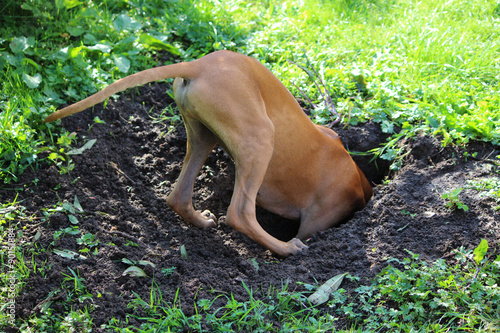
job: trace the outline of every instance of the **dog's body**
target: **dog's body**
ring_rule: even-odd
[[[167,199],[168,205],[186,221],[200,228],[216,226],[216,217],[207,211],[200,213],[194,209],[192,203],[193,186],[197,174],[215,145],[219,143],[234,160],[236,168],[236,176],[233,196],[225,218],[227,223],[280,256],[287,256],[298,252],[306,247],[300,240],[317,231],[326,229],[339,223],[356,211],[363,208],[372,195],[372,190],[364,175],[344,148],[335,132],[327,128],[313,124],[284,85],[258,61],[250,57],[227,51],[218,51],[188,63],[180,63],[146,70],[129,76],[115,82],[96,94],[56,112],[46,118],[46,123],[86,109],[127,88],[159,80],[175,77],[174,94],[187,131],[187,152],[181,172],[174,189]],[[255,204],[286,218],[301,220],[297,237],[288,242],[281,241],[266,233],[255,219]]]

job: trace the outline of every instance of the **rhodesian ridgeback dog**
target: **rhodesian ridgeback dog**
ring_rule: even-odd
[[[233,195],[226,215],[226,223],[283,258],[308,247],[301,241],[313,233],[336,225],[364,207],[373,193],[369,182],[343,146],[337,134],[331,129],[314,124],[303,111],[293,96],[279,80],[260,62],[250,57],[228,51],[218,51],[191,62],[179,63],[145,70],[118,80],[96,94],[51,114],[43,122],[50,122],[84,110],[127,88],[174,77],[174,95],[187,131],[187,150],[181,172],[173,190],[167,198],[168,205],[188,223],[200,228],[216,226],[216,217],[208,211],[200,212],[193,208],[192,198],[195,179],[206,159],[218,142],[235,162],[236,176]],[[271,212],[289,219],[301,220],[297,236],[288,242],[281,241],[270,235],[261,227],[256,218],[256,204]]]

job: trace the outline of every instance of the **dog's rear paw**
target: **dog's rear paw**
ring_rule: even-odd
[[[297,238],[294,238],[287,242],[289,253],[289,255],[293,255],[299,253],[303,250],[308,248],[301,240]]]
[[[196,218],[190,223],[199,228],[207,228],[216,226],[216,222],[217,220],[214,214],[209,211],[210,210],[206,210],[202,212],[197,211]]]

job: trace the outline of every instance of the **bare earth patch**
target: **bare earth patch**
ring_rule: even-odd
[[[181,123],[169,133],[169,123],[152,121],[171,101],[165,92],[168,87],[162,83],[133,90],[115,101],[109,101],[105,113],[101,106],[63,120],[63,127],[78,134],[80,146],[90,139],[97,139],[96,144],[82,155],[74,156],[75,169],[69,174],[61,175],[55,167],[26,172],[18,185],[10,186],[20,188],[38,178],[38,186],[31,185],[19,193],[19,199],[30,213],[41,216],[40,210],[64,200],[72,202],[77,195],[85,213],[78,215],[80,236],[64,236],[54,241],[53,232],[71,226],[67,214],[58,213],[51,216],[48,222],[27,224],[24,234],[24,241],[32,241],[39,230],[38,246],[48,250],[35,258],[39,264],[45,261],[52,266],[45,277],[32,274],[16,302],[17,318],[26,318],[37,312],[50,293],[60,287],[69,267],[83,278],[97,308],[92,314],[96,331],[112,317],[123,320],[131,310],[126,305],[135,297],[134,292],[148,300],[153,276],[166,301],[172,302],[178,290],[183,311],[188,315],[194,314],[194,299],[213,298],[220,293],[233,294],[236,299],[243,300],[248,297],[242,282],[255,291],[254,298],[264,297],[269,286],[289,282],[289,289],[304,290],[297,282],[320,284],[335,275],[346,272],[361,277],[361,284],[380,272],[389,257],[405,258],[409,256],[407,249],[425,259],[451,258],[451,251],[460,247],[473,248],[485,237],[493,248],[498,248],[500,229],[500,213],[492,208],[497,205],[493,199],[480,196],[476,190],[468,188],[468,181],[493,176],[498,167],[480,160],[484,157],[499,155],[499,148],[485,143],[474,143],[462,149],[441,147],[439,140],[424,136],[407,140],[406,144],[412,149],[402,168],[387,185],[376,185],[374,196],[366,208],[341,226],[316,234],[306,242],[309,248],[299,255],[282,260],[272,256],[270,252],[224,224],[224,217],[232,192],[234,167],[228,156],[219,147],[210,156],[196,183],[194,200],[198,210],[210,209],[219,219],[218,227],[206,231],[188,226],[167,207],[166,200],[179,173],[185,152],[185,132]],[[386,140],[378,125],[370,123],[348,129],[334,128],[351,151],[365,151],[378,146]],[[276,237],[286,240],[293,238],[298,223],[283,219],[259,209],[259,220]],[[84,233],[94,234],[99,241],[98,254],[87,254],[87,260],[73,260],[54,254],[53,249],[65,249],[77,252],[82,248],[75,240]],[[148,260],[157,266],[144,268],[148,278],[121,276],[128,265],[122,262],[124,258],[132,260]],[[366,158],[357,159],[370,180],[379,184],[387,172],[387,164],[378,160],[378,168]],[[464,188],[458,198],[470,208],[467,212],[446,207],[442,194],[457,188]],[[0,201],[12,201],[16,195],[15,191],[0,190]],[[52,305],[56,312],[64,310],[64,303],[54,299]],[[96,114],[107,123],[90,127]],[[477,159],[464,159],[464,150],[477,153]],[[345,281],[343,289],[355,288],[353,282]],[[181,256],[181,245],[185,247],[189,260]],[[164,275],[161,270],[175,267],[172,274]]]

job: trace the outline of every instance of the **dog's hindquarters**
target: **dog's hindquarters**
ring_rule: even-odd
[[[273,156],[275,134],[274,126],[267,113],[266,106],[256,85],[244,64],[239,61],[239,66],[222,66],[218,68],[218,76],[214,77],[209,70],[193,80],[177,79],[174,84],[176,101],[179,106],[188,134],[188,152],[181,174],[173,192],[169,197],[169,203],[188,223],[194,215],[199,220],[199,213],[195,213],[191,203],[192,188],[197,172],[216,139],[232,157],[236,167],[236,176],[234,190],[230,205],[227,211],[226,222],[233,228],[245,234],[278,255],[285,256],[298,252],[305,246],[297,240],[286,243],[271,236],[261,227],[256,218],[255,208],[257,194],[266,174],[269,162]],[[184,211],[173,207],[184,206]]]

